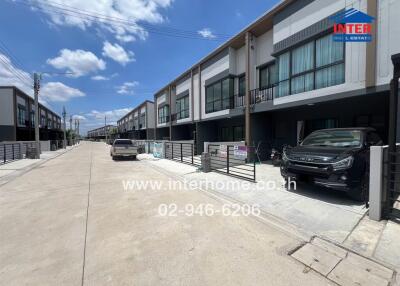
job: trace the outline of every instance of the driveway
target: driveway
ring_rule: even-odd
[[[206,173],[198,172],[196,167],[164,159],[155,159],[150,155],[142,154],[142,158],[153,165],[184,180],[195,181],[205,189],[242,203],[253,204],[258,204],[265,213],[291,224],[306,235],[317,235],[342,244],[357,225],[367,211],[364,204],[349,199],[343,194],[314,186],[299,184],[296,190],[288,191],[283,187],[279,168],[266,164],[257,165],[256,177],[257,183],[252,183],[214,172]]]

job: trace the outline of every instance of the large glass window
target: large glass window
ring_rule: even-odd
[[[35,127],[35,112],[33,111],[31,111],[30,116],[31,123],[31,127]]]
[[[25,119],[26,121],[25,114],[25,107],[21,105],[18,105],[17,110],[18,124],[21,125],[25,126]]]
[[[218,111],[231,108],[233,107],[233,81],[231,78],[227,78],[216,82],[206,87],[206,113],[209,113]]]
[[[278,91],[278,97],[280,97],[285,96],[289,94],[289,85],[290,65],[290,52],[283,54],[278,58],[279,67],[278,78],[279,82]]]
[[[146,121],[145,123],[146,119],[146,115],[145,113],[141,113],[139,120],[139,128],[145,128],[146,126]]]
[[[160,124],[164,123],[169,122],[169,106],[167,105],[164,106],[159,108],[158,111],[158,123]]]
[[[283,54],[278,57],[279,73],[278,71],[279,84],[277,97],[286,96],[290,94],[294,94],[327,87],[344,83],[345,79],[344,50],[344,43],[340,42],[334,42],[331,34],[309,42],[303,45]]]
[[[189,116],[189,97],[188,95],[176,100],[176,105],[177,117],[178,121],[180,119],[188,118]]]
[[[259,69],[259,87],[260,89],[264,89],[272,87],[276,83],[278,79],[277,70],[275,64],[272,64]]]

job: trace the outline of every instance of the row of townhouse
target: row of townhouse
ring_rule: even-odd
[[[31,141],[35,140],[35,110],[34,99],[16,87],[14,86],[0,86],[0,141]],[[61,117],[41,104],[39,104],[39,115],[40,120],[39,124],[40,140],[62,140],[63,136],[61,121]]]
[[[106,125],[92,130],[89,130],[87,133],[87,138],[92,139],[98,140],[101,139],[105,139],[106,137],[110,138],[110,136],[115,134],[117,130],[117,126],[113,125]]]
[[[387,140],[390,81],[393,75],[392,55],[400,52],[400,0],[283,0],[238,34],[201,60],[157,92],[154,97],[156,126],[155,139],[195,140],[198,152],[203,152],[203,142],[244,141],[248,145],[258,146],[266,152],[273,147],[278,148],[285,144],[295,145],[308,134],[316,129],[339,127],[372,126]],[[330,17],[351,8],[356,9],[376,19],[372,24],[372,42],[333,42],[333,22]]]
[[[155,129],[154,106],[154,102],[147,100],[139,105],[127,114],[117,121],[118,131],[121,138],[138,139],[146,139],[150,140],[156,138],[154,137]]]

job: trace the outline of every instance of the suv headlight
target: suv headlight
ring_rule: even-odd
[[[354,159],[354,157],[352,156],[350,156],[337,162],[332,164],[332,166],[334,171],[338,170],[342,170],[350,168],[352,166]]]
[[[287,162],[290,160],[288,158],[285,151],[283,151],[282,154],[282,161],[286,163]]]

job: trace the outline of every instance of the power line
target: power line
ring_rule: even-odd
[[[0,55],[0,61],[4,64],[5,68],[6,68],[17,78],[23,83],[28,85],[29,87],[31,84],[30,80],[28,81],[29,80],[25,77],[22,77],[18,72],[13,66],[13,65],[5,60],[5,56],[4,55]]]
[[[93,14],[89,13],[84,13],[83,10],[77,10],[74,8],[68,9],[59,7],[49,4],[44,4],[43,2],[39,2],[39,4],[29,4],[22,1],[15,1],[14,3],[20,4],[31,7],[33,6],[42,12],[46,12],[55,15],[65,15],[88,21],[89,20],[97,21],[102,24],[106,22],[111,22],[111,25],[118,27],[133,27],[139,29],[143,26],[147,29],[146,32],[178,38],[195,39],[211,41],[220,41],[224,38],[227,39],[231,37],[227,35],[225,36],[221,34],[218,38],[205,38],[199,35],[197,31],[192,31],[180,30],[173,28],[160,29],[150,25],[146,24],[140,24],[140,25],[135,22],[119,18],[102,15],[103,16],[97,16]],[[100,15],[102,14],[96,13]]]
[[[97,12],[85,10],[83,9],[79,9],[75,7],[49,0],[45,2],[42,0],[36,0],[36,2],[40,2],[43,5],[45,5],[53,7],[62,7],[59,9],[70,11],[81,13],[91,16],[94,15],[108,19],[111,19],[116,21],[120,21],[125,23],[134,24],[139,21],[143,21],[143,20],[133,16],[130,17],[134,19],[134,22],[119,17],[115,17],[102,14]],[[163,27],[164,30],[168,30],[174,32],[182,32],[194,35],[198,35],[197,31],[190,30],[186,30],[178,28],[166,26]],[[159,28],[153,25],[145,23],[141,23],[140,25],[144,27],[147,27],[159,29]],[[224,37],[231,37],[232,35],[225,34],[219,33],[214,33],[214,35]],[[69,10],[63,7],[66,7],[73,10]],[[48,4],[48,3],[52,3],[53,4]]]
[[[15,56],[11,55],[11,51],[8,49],[4,43],[0,41],[0,52],[2,52],[3,57],[2,57],[4,65],[7,66],[10,71],[16,76],[19,75],[18,78],[20,79],[22,78],[30,82],[31,80],[31,78],[25,74],[23,72],[21,66],[17,67],[15,67],[15,62],[18,61]],[[6,59],[7,57],[10,62],[8,63]],[[15,60],[13,64],[11,60]],[[12,71],[9,69],[13,69],[13,71]]]

